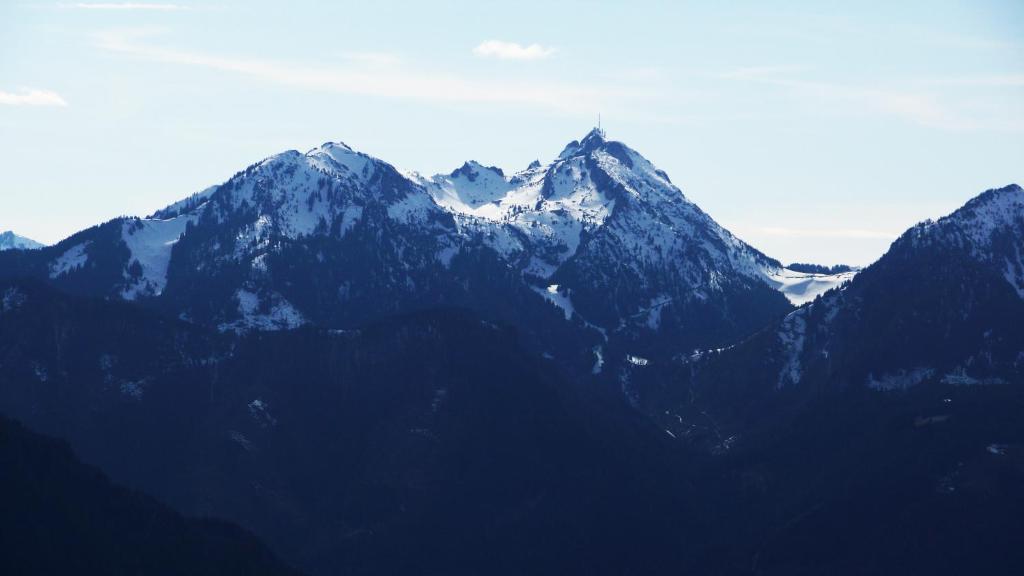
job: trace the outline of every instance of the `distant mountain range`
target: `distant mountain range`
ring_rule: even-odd
[[[2,276],[40,278],[74,294],[138,301],[184,319],[224,330],[268,330],[305,325],[348,327],[389,315],[440,305],[466,306],[533,333],[538,348],[587,370],[598,368],[605,348],[630,347],[633,353],[649,356],[685,349],[726,345],[849,278],[854,271],[825,274],[790,270],[733,236],[690,202],[665,174],[634,151],[594,130],[579,142],[573,140],[555,160],[511,175],[470,161],[450,174],[428,178],[397,172],[391,165],[334,142],[305,153],[286,152],[256,163],[225,182],[168,207],[145,219],[120,218],[86,230],[39,252],[13,254],[0,262]],[[567,341],[586,343],[586,354],[564,348]]]
[[[0,251],[15,249],[29,250],[43,247],[45,245],[25,237],[17,235],[12,231],[0,232]]]
[[[312,574],[477,573],[719,574],[1020,573],[1024,557],[1014,538],[1024,530],[1024,190],[1015,185],[985,192],[949,216],[908,229],[879,261],[863,269],[780,263],[733,236],[686,198],[665,174],[632,149],[594,130],[549,161],[513,174],[472,162],[436,177],[405,173],[339,143],[276,155],[146,218],[120,218],[80,232],[51,247],[0,252],[0,410],[36,430],[66,439],[78,455],[120,483],[150,493],[185,515],[223,517],[257,534],[279,556]]]

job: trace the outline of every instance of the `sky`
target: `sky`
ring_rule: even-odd
[[[71,2],[0,0],[0,227],[51,244],[81,229],[121,215],[143,215],[225,179],[262,158],[288,149],[306,150],[334,140],[423,175],[451,171],[470,158],[514,173],[535,159],[552,160],[570,140],[581,138],[600,118],[609,138],[624,142],[666,171],[687,197],[744,240],[778,260],[865,265],[879,257],[899,233],[919,221],[944,215],[984,190],[1024,181],[1024,2],[1017,0],[866,2],[551,2],[300,2],[227,1]]]

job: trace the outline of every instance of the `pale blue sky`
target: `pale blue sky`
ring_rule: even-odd
[[[1024,3],[1018,0],[941,2],[699,2],[388,2],[38,2],[0,0],[0,226],[49,243],[87,226],[124,214],[144,214],[217,182],[269,154],[338,140],[404,168],[428,174],[451,170],[470,158],[512,171],[555,156],[566,142],[583,136],[601,112],[609,137],[623,141],[662,167],[693,201],[748,242],[780,260],[865,264],[880,256],[895,235],[921,219],[943,215],[982,190],[1024,180]]]

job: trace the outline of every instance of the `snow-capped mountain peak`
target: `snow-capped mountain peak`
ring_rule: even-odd
[[[606,134],[602,129],[594,128],[589,132],[579,141],[575,140],[566,145],[562,152],[558,156],[559,160],[588,153],[606,143]]]
[[[341,177],[351,178],[364,183],[373,175],[374,168],[383,162],[366,154],[357,152],[343,142],[327,142],[318,148],[308,151],[305,156],[309,159],[312,166],[325,172]]]
[[[1014,183],[1001,188],[991,189],[975,197],[954,212],[937,220],[928,220],[917,225],[906,232],[905,237],[916,242],[945,241],[965,242],[982,249],[991,241],[994,234],[1015,230],[1024,226],[1024,189]]]
[[[375,309],[394,311],[427,299],[473,302],[481,296],[470,279],[479,274],[505,278],[506,297],[536,297],[538,306],[556,299],[574,321],[596,329],[607,339],[617,332],[641,339],[676,330],[682,346],[718,343],[761,325],[790,307],[780,292],[799,303],[830,285],[820,278],[792,277],[779,263],[739,240],[691,202],[667,175],[638,152],[595,128],[548,162],[535,162],[514,174],[473,160],[430,178],[404,171],[340,142],[328,142],[304,153],[290,150],[259,161],[225,181],[155,213],[151,218],[122,220],[117,234],[82,236],[47,258],[54,280],[72,284],[85,274],[104,275],[105,296],[170,299],[183,317],[227,327],[275,327],[373,316]],[[693,330],[693,318],[712,318],[728,316],[711,342],[707,330]],[[215,305],[191,294],[206,285],[216,287]]]
[[[1012,184],[1001,188],[989,190],[979,195],[951,214],[935,221],[924,222],[908,230],[896,243],[912,246],[944,247],[962,251],[973,259],[990,263],[1003,271],[1004,276],[1022,298],[1024,298],[1024,198],[1024,190],[1018,185]]]
[[[1024,190],[1018,185],[1012,184],[1002,188],[989,190],[974,198],[952,214],[938,221],[951,226],[955,226],[979,247],[986,245],[992,241],[994,234],[1024,229]]]

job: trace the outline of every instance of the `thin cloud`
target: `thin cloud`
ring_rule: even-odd
[[[576,113],[598,109],[601,103],[597,99],[621,99],[630,94],[618,88],[563,84],[508,81],[499,82],[478,80],[463,76],[418,70],[397,65],[397,60],[389,60],[389,66],[366,66],[366,58],[347,58],[349,62],[331,66],[305,66],[290,62],[230,57],[158,46],[144,42],[153,31],[142,30],[128,31],[123,30],[97,35],[98,45],[103,49],[149,61],[193,66],[234,73],[263,81],[297,88],[358,95],[443,102],[507,103],[541,106]],[[369,58],[378,63],[380,58]]]
[[[357,52],[350,51],[341,53],[341,57],[348,61],[369,66],[393,66],[399,64],[401,60],[397,55],[384,52]]]
[[[863,108],[894,116],[921,126],[949,131],[962,132],[989,129],[1001,129],[1014,130],[1018,127],[1012,122],[1005,122],[997,126],[993,126],[957,112],[930,93],[887,88],[867,88],[856,86],[818,82],[792,81],[773,81],[773,83],[793,89],[804,96],[815,98],[828,104],[849,106],[854,109]]]
[[[721,78],[727,79],[750,80],[759,80],[775,78],[781,76],[807,71],[807,67],[799,65],[768,65],[766,66],[754,66],[734,68],[718,75]]]
[[[1009,74],[1005,75],[977,76],[954,77],[930,79],[925,82],[928,84],[950,86],[1011,87],[1024,87],[1024,74]]]
[[[554,48],[542,46],[538,44],[531,44],[526,46],[516,43],[497,40],[487,40],[473,48],[473,53],[482,58],[494,58],[506,60],[536,60],[548,58],[555,52]]]
[[[879,112],[923,126],[942,130],[960,132],[983,130],[1010,131],[1020,131],[1022,126],[1019,118],[1004,118],[997,121],[984,121],[964,114],[953,108],[930,92],[888,87],[871,87],[807,80],[791,77],[791,73],[798,71],[799,67],[783,66],[770,66],[738,69],[719,76],[724,79],[751,82],[785,88],[795,96],[813,101],[816,105],[851,111],[855,114],[863,110]],[[1013,76],[961,80],[977,83],[986,82],[992,84],[1015,86],[1020,78]]]
[[[91,10],[105,10],[128,11],[137,10],[160,11],[172,11],[189,10],[188,6],[178,4],[160,3],[149,3],[121,2],[119,3],[77,3],[70,5],[76,8]]]
[[[0,104],[4,105],[23,106],[37,106],[66,107],[68,104],[65,99],[55,92],[47,90],[33,89],[22,89],[17,92],[12,92],[0,91]]]

